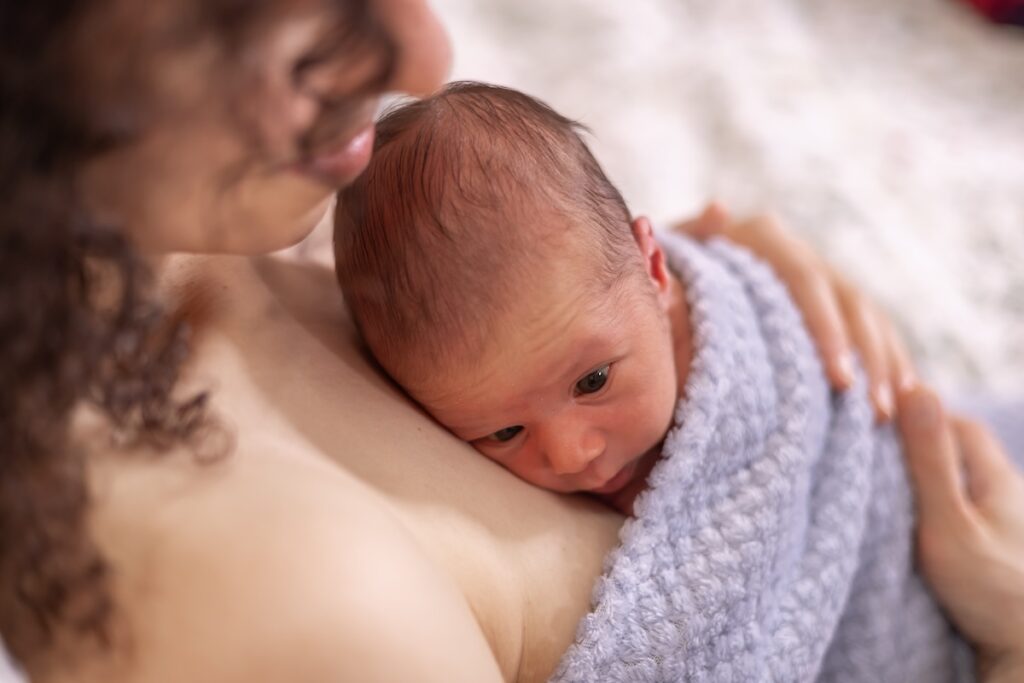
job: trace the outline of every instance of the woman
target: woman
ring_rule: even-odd
[[[5,405],[0,511],[0,633],[35,681],[483,681],[544,679],[567,646],[622,519],[600,505],[527,487],[468,452],[416,411],[365,362],[328,270],[258,255],[293,244],[315,227],[334,192],[365,167],[372,143],[371,118],[381,92],[425,93],[438,86],[448,66],[447,42],[422,0],[184,0],[42,0],[0,5],[0,177],[4,192],[0,323]],[[758,247],[793,283],[837,382],[844,379],[849,336],[869,359],[881,413],[892,413],[885,388],[906,374],[882,321],[768,222],[729,225],[705,217],[693,229],[768,237]]]

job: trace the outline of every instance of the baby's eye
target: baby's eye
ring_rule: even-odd
[[[523,427],[516,425],[517,426],[506,427],[491,434],[487,439],[499,442],[505,442],[509,441],[522,431]]]
[[[575,386],[576,391],[582,395],[595,393],[602,389],[606,383],[608,379],[610,368],[608,364],[590,373],[578,381]]]

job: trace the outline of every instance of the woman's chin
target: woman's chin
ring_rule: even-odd
[[[262,231],[257,234],[240,235],[236,248],[225,250],[242,255],[257,255],[284,250],[295,246],[303,242],[321,228],[329,231],[334,199],[334,194],[327,194],[303,214],[289,219],[282,219],[275,225],[264,225]]]

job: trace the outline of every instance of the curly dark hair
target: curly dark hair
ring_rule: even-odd
[[[0,633],[13,656],[25,664],[46,653],[61,633],[106,648],[112,644],[115,607],[109,585],[113,572],[88,532],[90,500],[86,462],[90,444],[76,443],[70,423],[81,412],[99,414],[111,427],[115,440],[105,448],[127,446],[160,452],[183,444],[201,459],[226,453],[231,439],[210,439],[219,428],[207,407],[207,394],[181,395],[177,381],[188,352],[188,327],[181,311],[165,311],[152,295],[151,275],[125,236],[124,226],[104,224],[91,216],[75,187],[84,164],[136,139],[145,126],[145,61],[93,42],[90,50],[105,50],[126,68],[117,82],[92,83],[83,70],[75,39],[99,9],[121,0],[0,0],[0,307],[0,563]],[[228,57],[288,5],[282,0],[199,0],[184,7],[171,30],[177,41],[215,35]],[[338,53],[383,52],[378,85],[386,81],[394,62],[394,48],[371,13],[369,0],[332,0],[336,24],[296,70]],[[148,50],[144,36],[134,36],[131,49]],[[124,5],[144,13],[150,2]]]
[[[13,654],[24,662],[51,643],[60,628],[109,644],[112,601],[107,585],[111,570],[87,533],[88,489],[85,476],[85,447],[69,438],[72,411],[89,405],[104,415],[124,442],[150,444],[160,449],[193,437],[207,421],[204,393],[181,399],[171,395],[187,352],[186,327],[178,317],[166,315],[147,293],[147,271],[119,231],[90,219],[73,190],[75,173],[85,161],[123,142],[130,132],[99,124],[80,114],[61,42],[84,3],[71,0],[16,2],[0,1],[0,195],[5,199],[0,214],[0,504],[0,631]]]
[[[143,446],[158,453],[184,443],[200,458],[222,455],[229,440],[209,438],[217,425],[207,407],[207,394],[180,395],[176,382],[188,353],[187,327],[180,311],[165,311],[152,294],[150,274],[129,243],[121,226],[95,221],[76,192],[76,181],[84,164],[133,140],[144,127],[145,101],[137,101],[147,74],[130,58],[109,104],[84,76],[75,46],[76,32],[99,7],[118,0],[0,0],[0,315],[0,548],[0,633],[13,655],[25,663],[51,646],[62,632],[107,647],[112,644],[115,607],[110,589],[112,569],[88,534],[90,494],[86,476],[87,445],[72,437],[71,420],[81,412],[97,414],[112,426],[116,445]],[[214,34],[227,52],[244,47],[250,31],[259,31],[286,3],[267,0],[200,0],[187,6],[174,29],[179,40]],[[384,52],[379,82],[386,82],[395,51],[375,19],[368,0],[332,0],[337,24],[303,63],[374,47]]]
[[[117,446],[143,447],[158,452],[183,443],[199,458],[223,454],[231,440],[209,439],[216,427],[204,393],[182,396],[177,388],[180,371],[188,355],[188,327],[180,311],[165,311],[152,295],[149,272],[119,226],[95,221],[76,192],[76,181],[85,163],[134,140],[145,127],[145,62],[117,53],[118,63],[127,65],[119,83],[103,83],[110,93],[85,78],[74,38],[100,8],[119,0],[0,0],[0,313],[0,554],[0,633],[11,653],[24,664],[45,653],[60,633],[108,647],[112,642],[114,606],[109,584],[113,571],[88,533],[90,493],[86,478],[89,444],[77,443],[71,432],[72,417],[83,411],[100,415],[111,425]],[[172,28],[178,40],[215,34],[228,55],[287,4],[260,0],[199,0],[188,5]],[[365,0],[332,0],[338,24],[306,62],[387,43]],[[150,3],[125,4],[142,13]],[[385,64],[393,64],[392,46],[387,46]],[[132,45],[146,50],[144,36]]]

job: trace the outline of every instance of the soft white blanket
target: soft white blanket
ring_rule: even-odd
[[[694,355],[685,391],[659,461],[620,536],[595,590],[593,610],[580,624],[577,641],[564,656],[552,683],[617,683],[823,681],[842,683],[950,683],[970,677],[956,675],[957,640],[913,567],[913,521],[911,495],[894,430],[876,426],[863,383],[843,395],[831,396],[814,349],[784,288],[767,268],[731,245],[720,243],[704,249],[675,236],[663,242],[670,262],[685,282],[693,327]]]
[[[442,0],[434,1],[452,32],[456,62],[453,76],[508,84],[538,96],[594,129],[594,148],[634,210],[664,222],[696,209],[712,195],[742,210],[775,209],[888,308],[905,327],[926,373],[953,393],[980,386],[1021,392],[1024,387],[1024,166],[1024,31],[988,25],[957,0]]]

